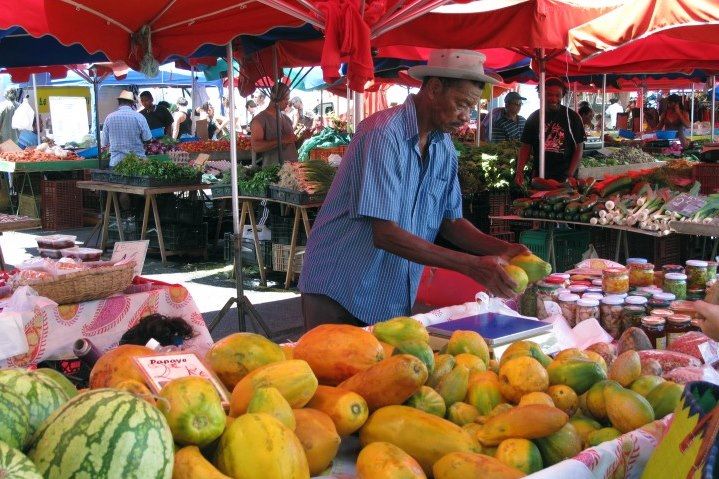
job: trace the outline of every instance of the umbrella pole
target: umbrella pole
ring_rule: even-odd
[[[711,114],[711,142],[713,143],[715,139],[715,128],[716,106],[716,76],[712,74],[711,81],[712,86],[711,89],[711,109],[712,107]]]
[[[479,147],[480,146],[481,136],[481,96],[477,103],[478,118],[475,139],[475,146]]]
[[[639,99],[640,113],[640,122],[639,129],[640,137],[644,130],[644,120],[645,114],[644,116],[645,106],[645,97],[646,93],[644,85],[642,86],[639,93],[640,97]]]
[[[488,131],[487,139],[490,143],[492,141],[493,129],[493,118],[494,104],[493,87],[490,87],[490,96],[488,106],[489,104],[488,111],[489,118]],[[480,117],[478,114],[478,123]]]
[[[364,94],[357,92],[353,92],[353,128],[353,132],[357,131],[358,124],[363,120],[364,114],[363,108],[364,104]]]
[[[279,164],[283,165],[283,149],[282,140],[281,121],[279,105],[279,98],[275,97],[274,99],[275,104],[276,122],[276,127],[278,147],[278,154]],[[273,46],[273,63],[275,82],[275,96],[276,96],[279,91],[279,87],[277,85],[280,81],[279,73],[277,45],[276,42]]]
[[[101,146],[101,137],[99,115],[99,80],[97,74],[97,69],[95,69],[95,73],[93,79],[94,108],[95,132],[95,136],[98,152],[98,169],[101,168],[100,161],[102,144]]]
[[[690,125],[690,138],[693,138],[694,132],[694,119],[695,97],[695,86],[693,82],[692,81],[691,88],[692,88],[691,95],[691,104]]]
[[[604,74],[602,78],[602,111],[601,132],[601,136],[603,142],[604,140],[605,131],[606,125],[605,121],[606,113],[606,74]]]
[[[37,136],[37,145],[39,145],[41,141],[41,124],[40,120],[39,107],[38,108],[39,101],[37,88],[36,75],[34,72],[32,75],[32,81],[34,93],[35,117],[36,128]]]
[[[545,52],[544,48],[541,48],[539,62],[540,69],[539,84],[540,103],[539,124],[539,170],[538,175],[541,179],[545,177],[545,139],[546,127],[545,123],[546,115],[546,92],[545,85],[546,77]]]

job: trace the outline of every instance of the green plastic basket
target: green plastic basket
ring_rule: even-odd
[[[574,268],[577,263],[581,262],[582,256],[587,250],[591,240],[591,236],[589,230],[585,229],[581,230],[568,230],[556,229],[554,235],[554,246],[557,272],[563,272]]]
[[[545,261],[549,261],[549,247],[550,231],[542,229],[536,229],[532,230],[526,230],[521,232],[519,238],[519,242],[527,247],[531,252]]]

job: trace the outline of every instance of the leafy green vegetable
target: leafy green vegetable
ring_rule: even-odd
[[[149,159],[141,158],[134,154],[128,154],[114,169],[115,173],[127,176],[147,176],[172,182],[177,181],[192,181],[198,177],[199,170],[192,167],[176,164],[170,161],[164,161],[151,158]]]

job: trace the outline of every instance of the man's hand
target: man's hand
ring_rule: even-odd
[[[517,295],[513,288],[517,285],[505,271],[503,266],[507,264],[505,260],[498,256],[472,256],[466,267],[465,274],[473,279],[487,288],[488,292],[500,297],[513,297]]]
[[[525,245],[518,243],[507,243],[507,247],[505,251],[500,255],[507,260],[511,259],[515,256],[523,254],[531,254],[531,252]]]
[[[695,301],[694,305],[697,312],[705,319],[699,320],[698,324],[701,329],[706,335],[715,340],[719,340],[719,305],[715,305],[704,301]]]

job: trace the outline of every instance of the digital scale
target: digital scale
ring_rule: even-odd
[[[429,343],[433,350],[440,350],[448,341],[453,332],[461,330],[468,330],[477,332],[483,337],[492,351],[495,358],[499,359],[504,351],[511,343],[521,340],[530,340],[539,344],[543,351],[547,354],[555,352],[560,349],[552,331],[552,323],[495,313],[482,314],[436,324],[427,327],[430,337]]]
[[[589,136],[584,143],[584,150],[598,150],[604,147],[604,141],[600,137],[596,136]]]

